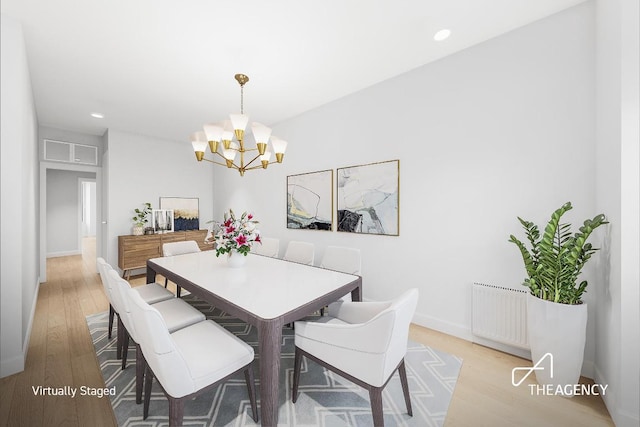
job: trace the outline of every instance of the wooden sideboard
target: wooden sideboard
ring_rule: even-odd
[[[193,240],[197,242],[201,250],[209,250],[213,248],[213,245],[208,245],[204,243],[207,234],[207,230],[192,230],[188,231],[180,231],[162,234],[144,235],[137,236],[133,235],[126,235],[118,236],[118,266],[123,272],[123,278],[129,279],[131,270],[146,268],[146,263],[148,259],[155,258],[163,256],[162,245],[169,242]]]

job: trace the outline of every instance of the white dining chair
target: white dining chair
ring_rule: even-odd
[[[108,339],[110,340],[112,336],[112,331],[114,318],[117,314],[114,308],[111,297],[108,287],[108,279],[106,275],[107,267],[110,271],[112,269],[110,265],[106,263],[106,262],[102,257],[98,257],[96,261],[97,261],[97,268],[105,294],[109,302],[108,332]]]
[[[289,261],[307,265],[313,265],[314,259],[315,248],[312,243],[297,241],[290,241],[287,246],[283,259]]]
[[[188,240],[186,241],[180,241],[164,243],[163,246],[163,256],[173,256],[190,253],[200,252],[201,250],[197,242],[193,240]]]
[[[186,241],[180,241],[164,243],[162,247],[164,257],[200,252],[201,250],[199,246],[196,241],[192,240]],[[164,285],[166,289],[168,285],[168,280],[166,277]]]
[[[107,273],[110,271],[115,271],[110,264],[105,261],[102,257],[98,257],[97,260],[98,269],[106,296],[110,303],[109,315],[108,338],[111,339],[113,322],[114,316],[119,316],[109,292],[109,281]],[[147,303],[151,304],[166,300],[173,299],[175,295],[157,283],[153,283],[135,287],[135,289]],[[117,350],[116,355],[119,360],[122,356],[122,348],[124,336],[122,333],[122,328],[117,329]]]
[[[329,316],[323,322],[295,321],[295,352],[292,402],[297,402],[302,358],[304,356],[368,390],[371,403],[374,426],[383,426],[382,391],[397,370],[399,374],[408,414],[412,416],[412,411],[404,359],[406,353],[409,328],[418,300],[418,289],[410,289],[394,300],[385,302],[350,302],[340,301],[329,305]]]
[[[251,347],[211,320],[204,321],[170,333],[162,316],[154,306],[147,304],[132,291],[130,295],[134,324],[140,338],[140,345],[146,365],[143,419],[147,419],[153,378],[157,378],[169,402],[169,426],[183,426],[184,410],[184,402],[203,391],[207,390],[243,370],[248,391],[254,422],[258,421],[253,369],[254,351]]]
[[[132,320],[129,293],[135,291],[125,279],[121,278],[113,269],[106,274],[109,281],[109,291],[119,314],[118,319],[118,329],[121,342],[117,344],[122,357],[121,366],[123,371],[126,367],[130,337],[133,341],[136,349],[136,403],[142,403],[144,364],[143,357],[139,345],[139,337]],[[170,299],[158,302],[154,305],[164,318],[169,331],[173,331],[205,320],[205,315],[181,299],[173,297]]]
[[[270,257],[277,258],[279,253],[279,239],[266,237],[261,237],[261,244],[254,244],[251,249],[251,253]]]
[[[325,250],[323,257],[319,266],[326,269],[337,271],[349,274],[361,275],[361,253],[360,249],[354,248],[334,246],[328,246]]]
[[[319,266],[323,268],[344,273],[361,276],[361,253],[360,249],[354,248],[334,246],[328,246],[325,250],[322,260]],[[351,295],[348,294],[340,298],[345,301],[351,301]],[[320,310],[322,315],[324,310]]]
[[[315,250],[315,246],[311,243],[298,241],[290,241],[287,246],[283,259],[287,261],[294,262],[307,265],[313,265],[314,261]],[[294,324],[288,324],[285,326],[294,327]]]

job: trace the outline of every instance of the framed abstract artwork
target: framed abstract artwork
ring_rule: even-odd
[[[160,197],[160,209],[164,209],[173,210],[174,214],[174,222],[173,226],[174,231],[199,230],[199,198]]]
[[[342,168],[337,168],[337,230],[345,232],[399,236],[399,159],[382,162]]]
[[[331,231],[333,227],[333,169],[314,172],[287,176],[287,228],[294,229],[327,230]]]
[[[174,211],[165,209],[152,209],[152,225],[154,229],[154,233],[161,234],[175,231],[174,226]]]

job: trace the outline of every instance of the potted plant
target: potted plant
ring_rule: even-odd
[[[571,202],[567,202],[554,211],[542,234],[536,224],[517,217],[524,229],[530,248],[513,235],[508,239],[518,247],[522,256],[527,276],[523,284],[529,288],[527,304],[527,325],[533,363],[540,361],[549,352],[553,365],[550,369],[539,369],[535,371],[538,383],[543,385],[564,386],[578,383],[582,366],[586,336],[587,306],[581,299],[589,284],[584,279],[578,284],[578,277],[586,263],[597,250],[587,240],[594,230],[607,222],[604,214],[597,215],[592,219],[587,219],[575,234],[571,233],[571,224],[561,223],[561,217],[572,208]]]
[[[151,204],[147,202],[142,206],[145,206],[141,209],[138,208],[134,209],[135,214],[132,218],[134,225],[132,231],[133,235],[144,235],[145,226],[152,211]]]

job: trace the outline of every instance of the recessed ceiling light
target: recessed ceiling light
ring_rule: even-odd
[[[104,114],[96,112],[94,112],[90,114],[92,118],[102,119],[104,118]]]
[[[435,33],[434,37],[432,38],[436,41],[442,41],[446,39],[451,35],[451,31],[448,29],[442,29]]]

